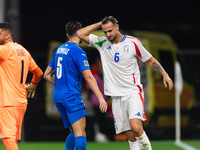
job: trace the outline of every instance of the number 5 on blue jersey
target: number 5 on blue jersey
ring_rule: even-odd
[[[57,66],[57,74],[56,72],[57,79],[60,79],[62,76],[62,63],[61,63],[63,59],[63,57],[58,57]]]

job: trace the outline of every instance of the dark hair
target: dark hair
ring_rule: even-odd
[[[112,22],[115,26],[118,22],[117,19],[112,16],[107,16],[103,18],[102,23],[103,25],[109,23],[107,22]]]
[[[6,22],[2,23],[0,23],[0,29],[6,30],[10,32],[11,34],[12,32],[12,25]]]
[[[82,28],[82,24],[79,22],[75,21],[71,21],[67,23],[65,27],[66,31],[66,32],[69,36],[70,37],[75,35],[78,30]]]

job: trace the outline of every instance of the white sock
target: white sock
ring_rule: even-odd
[[[136,137],[137,141],[138,141],[140,149],[143,150],[152,150],[152,148],[149,140],[145,132],[145,130],[142,135],[140,137]]]
[[[140,148],[137,140],[133,142],[129,141],[130,149],[131,150],[140,150]]]

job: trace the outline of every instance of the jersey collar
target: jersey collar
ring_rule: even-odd
[[[124,41],[125,41],[126,37],[125,33],[123,37],[119,43],[120,43]],[[110,41],[110,43],[114,44],[114,43]]]
[[[120,43],[124,41],[125,41],[126,37],[125,33],[124,36],[121,40]]]

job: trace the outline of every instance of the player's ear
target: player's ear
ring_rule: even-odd
[[[66,35],[69,40],[69,36],[67,32]]]
[[[119,25],[117,24],[115,25],[117,30],[119,30]]]

